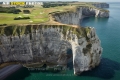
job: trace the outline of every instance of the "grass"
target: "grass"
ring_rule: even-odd
[[[8,13],[10,14],[6,13],[0,13],[0,20],[1,22],[0,23],[3,24],[24,24],[28,23],[26,24],[31,23],[42,23],[48,21],[49,19],[48,13],[47,13],[43,11],[45,9],[41,8],[43,9],[39,8],[30,8],[32,9],[28,8],[27,8],[24,9],[28,9],[31,11],[31,14],[25,14],[22,12],[18,13],[20,14],[16,14]],[[17,16],[28,17],[28,16],[32,19],[22,20],[14,20],[15,17],[19,17]],[[23,9],[25,8],[19,8],[22,10],[25,10]]]
[[[69,11],[75,11],[76,9],[76,7],[90,7],[88,8],[92,7],[97,8],[92,5],[90,4],[92,3],[76,3],[78,4],[74,3],[76,4],[71,4],[66,6],[62,6],[47,8],[38,7],[30,8],[17,8],[21,10],[21,11],[26,10],[30,10],[31,14],[25,14],[22,12],[18,13],[20,14],[6,13],[0,13],[0,24],[38,24],[48,22],[50,21],[49,14],[49,13],[53,13],[53,11],[56,15],[56,13],[59,14],[63,13],[67,11],[71,12]],[[19,17],[18,16],[26,17],[30,17],[30,19],[24,20],[14,20],[15,17]],[[107,10],[100,9],[100,10],[105,11]],[[58,11],[60,12],[57,12]]]
[[[39,23],[43,23],[49,21],[49,13],[56,11],[60,11],[67,10],[64,8],[69,8],[69,6],[60,6],[62,7],[48,8],[43,8],[41,7],[37,8],[39,7],[29,8],[17,8],[21,10],[21,11],[26,10],[30,10],[31,12],[31,14],[25,14],[22,12],[18,13],[20,14],[6,13],[0,13],[0,24],[30,24]],[[28,17],[28,16],[32,19],[22,20],[14,20],[15,17],[19,17],[17,16]]]
[[[82,37],[86,37],[87,33],[88,32],[90,31],[87,31],[91,29],[88,29],[80,27],[79,28],[77,27],[78,28],[73,27],[70,25],[55,25],[49,26],[51,25],[11,25],[4,27],[0,27],[0,35],[6,34],[4,35],[8,36],[12,35],[10,36],[19,36],[24,34],[28,34],[32,32],[34,30],[41,29],[42,28],[46,28],[50,27],[57,28],[59,27],[62,31],[62,32],[64,35],[65,38],[67,35],[67,33],[66,35],[67,31],[72,31],[73,34],[77,34],[75,35],[79,38]],[[30,37],[32,37],[31,35]]]
[[[75,4],[71,6],[72,5],[65,6],[61,6],[49,8],[36,7],[32,8],[19,8],[21,11],[26,10],[30,10],[31,14],[25,14],[22,12],[18,13],[20,14],[4,13],[0,13],[0,24],[12,24],[12,28],[11,26],[3,27],[0,28],[0,35],[4,34],[9,35],[20,35],[28,33],[26,32],[31,32],[31,28],[29,31],[27,27],[21,26],[17,26],[17,24],[36,24],[45,23],[45,25],[51,23],[52,25],[54,24],[59,26],[60,27],[59,25],[61,25],[63,30],[63,34],[66,35],[66,33],[68,30],[72,30],[73,34],[76,34],[79,39],[81,34],[81,36],[85,36],[85,33],[89,33],[89,28],[85,28],[84,30],[76,28],[72,29],[74,28],[70,28],[73,26],[68,25],[64,25],[56,22],[56,24],[52,18],[51,20],[49,13],[53,14],[54,15],[58,15],[68,12],[75,11],[79,6],[84,7],[94,7],[94,6],[88,3],[83,3],[81,4],[77,4],[77,5],[76,7],[76,4]],[[29,15],[30,19],[24,20],[14,20],[15,17],[19,17],[17,16],[28,17]]]

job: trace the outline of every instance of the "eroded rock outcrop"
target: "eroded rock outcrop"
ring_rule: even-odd
[[[92,68],[93,68],[99,64],[100,62],[102,50],[102,48],[100,44],[100,41],[98,37],[95,32],[95,29],[90,27],[83,28],[81,27],[72,27],[72,25],[80,25],[80,22],[84,16],[88,16],[105,17],[109,17],[109,13],[108,12],[95,9],[91,8],[82,7],[78,7],[76,11],[74,12],[70,12],[72,11],[53,13],[51,14],[55,21],[62,23],[64,24],[59,25],[26,25],[14,26],[14,25],[0,28],[0,63],[8,62],[12,62],[16,61],[19,62],[25,66],[28,67],[26,64],[33,64],[33,67],[35,63],[39,64],[45,64],[49,65],[50,64],[59,65],[63,66],[66,65],[71,57],[68,57],[67,50],[71,49],[72,50],[73,58],[73,62],[74,74],[79,75],[81,72],[89,70]],[[65,25],[65,24],[69,24],[70,25]]]
[[[94,67],[100,63],[100,58],[102,50],[102,49],[100,45],[100,41],[97,36],[95,32],[94,28],[89,28],[85,34],[87,35],[87,38],[84,37],[80,39],[76,39],[75,43],[73,40],[71,43],[72,45],[73,57],[74,73],[75,74],[79,75],[81,72],[89,70]],[[99,9],[91,7],[85,7],[81,6],[83,7],[77,7],[75,11],[62,12],[52,13],[52,15],[55,21],[66,24],[75,25],[79,25],[80,27],[80,22],[81,22],[83,18],[87,16],[88,17],[92,16],[99,17],[109,17],[109,11],[101,9]],[[76,42],[77,42],[79,43],[76,44]],[[88,39],[90,40],[85,40]],[[82,45],[79,45],[80,44]]]
[[[102,49],[100,45],[100,41],[97,36],[95,32],[94,28],[76,28],[64,25],[59,26],[55,25],[47,26],[47,25],[43,27],[40,25],[29,26],[31,25],[27,26],[23,26],[23,27],[18,26],[1,28],[0,45],[0,53],[1,57],[0,59],[0,63],[7,62],[17,61],[17,62],[33,64],[34,63],[41,63],[46,64],[48,63],[58,65],[66,65],[67,63],[67,50],[70,49],[72,50],[73,54],[74,73],[77,74],[90,69],[98,65],[100,61],[100,57],[101,55]]]
[[[91,4],[98,8],[109,8],[109,4],[105,3],[95,3]]]
[[[109,11],[105,10],[101,10],[96,8],[90,7],[77,7],[75,11],[60,12],[52,13],[52,17],[53,16],[55,21],[66,24],[76,25],[80,25],[80,23],[84,17],[88,17],[92,16],[99,17],[109,17]]]

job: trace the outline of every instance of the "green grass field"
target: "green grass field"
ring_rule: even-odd
[[[78,6],[85,6],[92,7],[96,8],[90,4],[86,3],[76,3],[78,4],[75,3],[73,4],[71,4],[66,6],[62,6],[47,8],[38,7],[30,8],[17,8],[21,10],[21,11],[26,10],[30,10],[31,13],[29,14],[25,14],[22,12],[18,13],[20,14],[6,13],[0,13],[0,24],[38,24],[42,23],[49,22],[50,18],[49,20],[49,13],[59,11],[74,10],[75,10],[75,7]],[[15,17],[20,17],[18,16],[25,17],[30,17],[30,19],[22,20],[14,20]]]
[[[28,9],[31,11],[31,14],[25,14],[22,12],[18,13],[20,14],[6,13],[0,13],[0,24],[18,24],[31,23],[41,23],[45,22],[49,20],[48,15],[48,13],[46,13],[45,14],[44,9],[40,8],[20,8],[21,10]],[[24,20],[14,20],[15,17],[20,17],[18,16],[25,17],[29,17],[32,19]]]
[[[37,24],[47,22],[49,21],[49,15],[48,14],[55,11],[62,11],[70,7],[68,6],[61,6],[61,7],[47,8],[38,7],[40,8],[36,7],[32,8],[17,8],[21,10],[21,11],[26,10],[30,10],[31,13],[29,14],[25,14],[22,12],[18,13],[20,14],[6,13],[0,13],[0,24],[28,24],[39,23]],[[18,16],[25,17],[30,17],[30,19],[24,20],[14,20],[15,17],[20,17]]]

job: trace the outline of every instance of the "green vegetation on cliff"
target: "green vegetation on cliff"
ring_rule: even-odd
[[[87,39],[87,33],[91,32],[90,31],[90,28],[84,28],[80,27],[76,28],[69,25],[10,25],[5,27],[0,27],[0,35],[13,36],[19,36],[24,34],[28,34],[34,32],[39,29],[40,30],[42,30],[42,28],[46,29],[47,28],[52,28],[50,27],[54,28],[59,29],[57,28],[61,29],[60,33],[61,31],[64,35],[64,37],[65,37],[71,33],[76,35],[78,38],[82,37],[86,37]],[[69,32],[67,35],[68,30]]]
[[[108,10],[101,9],[97,8],[94,6],[92,4],[83,2],[79,3],[78,2],[76,3],[72,2],[74,3],[67,3],[67,5],[61,6],[50,7],[48,8],[40,7],[26,8],[20,7],[22,8],[9,8],[11,9],[7,8],[3,9],[0,8],[2,12],[0,12],[0,22],[1,20],[0,24],[2,25],[3,24],[39,24],[43,23],[50,22],[50,15],[48,14],[59,15],[61,14],[74,12],[78,9],[77,8],[81,7],[94,8],[98,9],[102,11],[107,11],[108,13]],[[24,20],[25,19],[19,20],[15,20],[13,19],[17,17],[30,17],[30,19]],[[24,12],[25,10],[29,10],[30,12],[30,14],[25,14]],[[9,12],[9,9],[11,13],[12,10],[12,13],[7,14],[9,13],[1,13],[5,10],[8,12]],[[13,14],[13,12],[17,12],[15,11],[19,11],[19,14]]]

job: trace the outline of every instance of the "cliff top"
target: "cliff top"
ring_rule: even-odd
[[[11,25],[4,27],[0,27],[0,37],[2,35],[6,36],[4,35],[9,36],[18,36],[31,33],[32,32],[36,32],[36,30],[42,30],[48,28],[53,28],[57,29],[60,28],[61,29],[60,33],[61,31],[65,36],[67,31],[72,31],[72,33],[77,35],[77,36],[79,39],[81,35],[82,36],[86,37],[85,33],[86,34],[89,33],[89,32],[91,28],[89,27],[84,28],[82,27],[74,28],[76,27],[71,27],[71,25],[56,25],[58,24],[54,25],[40,25],[36,24],[32,25],[34,24],[30,25],[32,24],[28,25],[29,24],[25,25]]]
[[[52,17],[48,14],[53,13],[55,13],[53,14],[65,12],[69,11],[67,12],[71,11],[75,11],[76,9],[76,7],[84,7],[97,8],[94,6],[90,4],[92,3],[78,3],[77,6],[75,2],[74,4],[72,3],[69,4],[64,6],[59,6],[47,8],[40,7],[26,8],[21,7],[19,8],[15,8],[20,10],[22,11],[18,13],[20,14],[6,13],[0,13],[0,22],[1,26],[4,26],[1,24],[5,24],[4,25],[7,24],[53,24],[55,23],[59,25],[62,24],[54,21],[52,21],[54,20],[50,18]],[[31,12],[27,14],[25,12],[24,14],[24,10],[28,10]],[[104,9],[99,9],[102,10]],[[106,11],[108,10],[103,10]],[[75,26],[74,24],[73,26]]]

